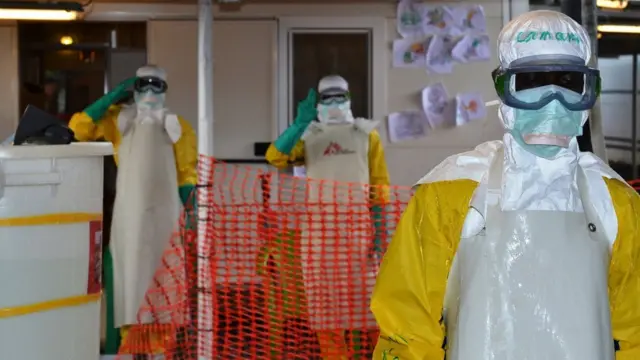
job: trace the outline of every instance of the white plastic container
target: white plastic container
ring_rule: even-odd
[[[96,290],[95,275],[100,276],[101,263],[100,259],[103,186],[103,157],[113,153],[111,143],[76,143],[69,145],[41,146],[0,146],[0,360],[99,360],[100,334],[100,294],[91,296]]]

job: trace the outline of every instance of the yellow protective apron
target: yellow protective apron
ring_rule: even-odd
[[[579,166],[577,172],[578,187],[585,212],[535,211],[501,211],[500,202],[504,154],[500,149],[490,167],[485,204],[471,204],[485,217],[485,229],[474,237],[461,240],[449,278],[445,303],[445,320],[447,331],[447,360],[614,360],[607,285],[610,251],[610,244],[589,199],[584,172]]]
[[[122,110],[118,120],[118,126],[121,132],[122,142],[119,151],[119,165],[117,181],[117,191],[114,207],[110,246],[113,262],[114,284],[114,321],[116,327],[138,324],[161,323],[161,319],[154,319],[149,312],[145,312],[146,317],[138,319],[138,311],[143,304],[153,303],[154,299],[145,299],[145,295],[149,287],[153,285],[154,274],[161,263],[161,259],[178,224],[180,205],[178,193],[177,176],[172,139],[168,135],[165,122],[169,117],[164,111],[139,114],[132,108]],[[171,296],[171,294],[155,294],[155,296]]]

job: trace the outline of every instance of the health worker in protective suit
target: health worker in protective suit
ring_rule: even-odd
[[[544,10],[526,13],[513,20],[502,29],[497,41],[499,65],[492,75],[500,101],[499,114],[505,129],[503,140],[484,143],[472,151],[452,156],[436,167],[416,184],[416,191],[402,217],[384,259],[373,295],[371,307],[382,330],[373,359],[434,360],[446,360],[640,360],[640,237],[640,197],[618,175],[592,153],[580,153],[576,140],[600,92],[600,71],[587,66],[592,55],[588,34],[580,25],[562,13]]]
[[[306,169],[306,204],[309,215],[303,222],[301,255],[306,300],[311,329],[317,333],[323,359],[346,359],[353,354],[354,346],[347,346],[345,331],[350,330],[349,343],[369,344],[371,350],[378,333],[375,321],[368,305],[378,266],[375,258],[381,253],[385,236],[382,211],[388,199],[389,178],[382,144],[376,128],[378,122],[366,119],[354,118],[352,114],[348,84],[341,76],[331,75],[320,79],[317,94],[312,88],[306,99],[299,103],[294,123],[269,147],[265,158],[275,167],[284,168],[294,165],[304,165]]]
[[[102,138],[113,143],[115,151],[114,157],[118,167],[115,198],[109,248],[105,255],[105,283],[107,295],[107,353],[114,353],[117,349],[117,333],[113,335],[113,329],[120,327],[123,341],[130,327],[139,323],[137,317],[140,307],[146,303],[145,294],[152,282],[154,274],[161,263],[161,259],[178,224],[181,204],[188,210],[194,207],[194,191],[197,178],[197,145],[194,131],[187,121],[169,111],[165,106],[167,83],[165,71],[159,67],[148,65],[138,69],[134,78],[128,79],[80,113],[74,115],[69,123],[78,141],[93,141]],[[132,85],[134,90],[134,105],[114,105],[127,96],[127,88]],[[141,318],[142,324],[151,323],[153,319]]]

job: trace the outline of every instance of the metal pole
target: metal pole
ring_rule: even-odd
[[[591,59],[590,66],[597,68],[598,64],[597,14],[597,7],[596,0],[582,0],[582,12],[581,16],[582,24],[589,36],[591,44]],[[589,122],[589,128],[592,148],[594,153],[599,157],[606,162],[606,151],[603,132],[600,105],[599,99],[591,111]]]
[[[637,121],[636,115],[637,111],[637,101],[636,103],[637,95],[637,61],[638,55],[634,52],[632,59],[633,59],[632,64],[633,67],[632,72],[633,81],[632,79],[632,98],[631,102],[632,110],[632,120],[631,118],[632,126],[632,147],[631,145],[632,153],[632,179],[634,180],[638,178],[638,171],[637,154],[638,150]]]
[[[580,24],[583,24],[583,0],[561,0],[561,11]],[[591,126],[594,121],[592,119],[592,114],[583,127],[583,134],[577,138],[579,147],[581,151],[593,152],[593,145],[591,133]]]
[[[214,151],[213,71],[212,56],[213,40],[213,5],[212,0],[198,0],[198,124],[198,150],[201,157],[199,168],[200,181],[204,179],[208,180],[207,169]],[[197,360],[208,360],[213,358],[213,324],[214,294],[215,288],[211,288],[210,275],[210,264],[211,250],[207,240],[209,219],[208,205],[210,189],[209,184],[199,184],[197,193],[198,207],[197,266],[197,287],[198,291],[197,302]]]

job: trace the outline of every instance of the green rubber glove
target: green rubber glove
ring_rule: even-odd
[[[111,105],[116,103],[127,95],[127,89],[134,84],[138,77],[132,77],[120,83],[112,90],[83,110],[93,121],[95,123],[99,122]]]
[[[293,124],[282,133],[274,143],[275,148],[280,152],[287,155],[291,153],[292,150],[299,140],[310,123],[317,118],[316,99],[316,93],[314,89],[310,89],[307,98],[300,102],[297,107],[297,114]]]
[[[192,230],[197,228],[197,203],[196,199],[197,195],[195,190],[195,186],[191,184],[180,186],[178,190],[180,198],[185,210],[185,229]]]

